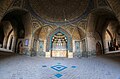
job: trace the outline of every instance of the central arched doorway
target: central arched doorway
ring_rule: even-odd
[[[47,50],[45,51],[50,52],[51,57],[68,57],[68,53],[71,52],[72,52],[72,39],[70,34],[63,29],[62,28],[58,28],[56,29],[48,35],[47,42],[47,47],[46,45],[47,49]]]
[[[55,34],[52,38],[52,55],[51,53],[52,57],[67,57],[67,54],[68,50],[67,52],[68,47],[67,49],[68,45],[67,47],[67,41],[68,39],[67,38],[63,33],[59,32]]]

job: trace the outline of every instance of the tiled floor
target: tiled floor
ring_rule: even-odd
[[[71,59],[63,58],[53,58],[47,59],[43,57],[33,57],[18,55],[14,55],[12,56],[11,56],[0,58],[0,79],[120,79],[120,61],[114,58],[110,57],[101,57],[83,58],[80,59],[76,58]],[[2,57],[1,55],[0,57]]]

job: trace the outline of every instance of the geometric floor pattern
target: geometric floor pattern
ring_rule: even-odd
[[[59,72],[62,71],[68,67],[61,65],[54,65],[56,66],[51,66],[51,68]],[[59,78],[63,76],[63,75],[59,73],[60,74],[55,74],[56,77]],[[76,68],[76,66],[71,66],[71,68]],[[58,62],[58,64],[59,64],[59,63]]]
[[[56,66],[51,66],[51,68],[59,72],[67,68],[66,66],[58,65],[54,65]]]
[[[56,66],[51,66],[51,68],[59,72],[67,68],[66,66],[60,65],[54,65]],[[59,73],[60,74],[55,74],[56,77],[59,78],[63,76],[63,75]]]
[[[72,66],[72,68],[76,68],[76,66]]]
[[[67,58],[52,58],[36,57],[32,57],[21,55],[16,55],[14,56],[2,57],[2,60],[0,55],[0,79],[120,79],[120,57],[99,57],[81,58],[82,59],[76,58],[69,59]]]
[[[58,78],[63,77],[61,76],[63,75],[59,74],[54,75]]]

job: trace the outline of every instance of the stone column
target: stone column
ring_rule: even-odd
[[[44,41],[44,47],[43,51],[46,52],[46,44],[47,44],[45,39]]]
[[[92,32],[88,32],[86,35],[86,41],[87,45],[86,43],[87,47],[88,56],[95,55],[96,53],[96,41],[94,35],[94,33]]]
[[[6,36],[4,39],[2,48],[7,48],[7,41],[6,43],[7,39]]]

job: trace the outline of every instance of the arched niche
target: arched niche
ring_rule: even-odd
[[[87,34],[87,38],[90,38],[87,40],[88,44],[88,49],[95,50],[96,50],[95,46],[96,48],[96,44],[99,40],[101,42],[102,52],[102,54],[105,54],[105,49],[106,51],[104,43],[105,35],[109,22],[114,21],[118,21],[116,16],[113,11],[109,10],[111,9],[103,8],[98,8],[93,10],[92,10],[90,14],[89,15],[88,20],[87,31],[86,36]],[[116,28],[115,26],[114,28]],[[88,40],[90,39],[90,41]],[[92,47],[93,46],[95,47]]]
[[[102,43],[98,42],[96,44],[96,54],[97,56],[102,55],[102,51],[101,44]]]
[[[71,52],[72,52],[73,48],[72,50],[72,38],[70,34],[66,31],[63,29],[59,27],[56,29],[48,35],[47,39],[46,48],[47,53],[48,52],[52,50],[52,40],[53,36],[59,32],[63,34],[64,34],[68,41],[67,45],[68,47],[68,51]]]
[[[4,42],[4,48],[7,48],[8,39],[12,31],[14,33],[13,36],[14,40],[13,47],[12,47],[15,53],[16,51],[17,53],[17,44],[20,39],[22,39],[27,38],[27,40],[29,36],[30,38],[30,33],[31,35],[30,30],[31,26],[30,28],[30,23],[27,22],[31,19],[28,20],[28,18],[30,15],[28,11],[24,9],[18,8],[11,8],[13,9],[9,9],[4,15],[1,21],[1,22],[5,24],[5,22],[9,22],[9,26],[11,26],[11,28],[6,28],[6,27],[4,28],[8,31],[6,33],[8,34],[5,35]]]

